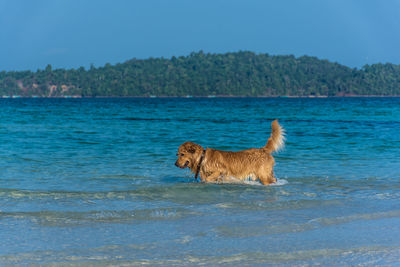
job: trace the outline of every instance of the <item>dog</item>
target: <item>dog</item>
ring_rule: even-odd
[[[276,119],[271,124],[271,134],[265,146],[261,148],[252,148],[241,151],[234,152],[230,151],[225,151],[208,148],[204,149],[201,145],[189,141],[180,145],[177,154],[178,158],[174,165],[182,169],[189,168],[194,175],[196,180],[199,174],[202,183],[210,182],[214,183],[232,179],[233,178],[243,180],[250,179],[254,181],[259,179],[262,184],[267,185],[275,183],[277,181],[274,175],[273,168],[275,161],[271,153],[278,151],[284,146],[285,136],[285,132]]]

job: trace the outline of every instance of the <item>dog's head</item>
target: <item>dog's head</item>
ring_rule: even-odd
[[[177,155],[178,157],[177,161],[175,163],[176,166],[183,169],[184,168],[188,167],[193,171],[195,167],[196,167],[201,156],[203,151],[203,148],[199,145],[192,142],[186,142],[179,146]]]

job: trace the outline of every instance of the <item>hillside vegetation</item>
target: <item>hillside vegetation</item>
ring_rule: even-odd
[[[309,56],[296,57],[292,56],[273,56],[266,54],[256,54],[252,52],[240,52],[220,54],[208,54],[201,52],[192,53],[188,56],[165,58],[134,59],[115,65],[107,64],[103,67],[97,67],[92,66],[86,70],[82,67],[77,69],[54,69],[49,65],[43,70],[33,71],[0,71],[0,96],[9,96],[13,95],[50,97],[61,96],[201,96],[215,95],[238,96],[306,96],[385,95],[400,95],[400,65],[382,64],[367,65],[360,69],[350,68],[346,66]]]

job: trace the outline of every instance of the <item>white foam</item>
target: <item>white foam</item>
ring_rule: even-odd
[[[241,181],[241,183],[249,185],[260,186],[264,185],[259,181],[247,180],[244,181]]]
[[[277,182],[273,184],[270,185],[272,186],[282,186],[288,184],[288,181],[284,179],[277,179]]]
[[[243,184],[257,186],[263,186],[263,184],[258,180],[255,181],[249,178],[249,179],[242,180],[234,177],[226,177],[221,181],[219,181],[215,183],[222,184]],[[288,181],[284,179],[277,179],[277,182],[273,184],[270,184],[270,186],[282,186],[288,184]]]

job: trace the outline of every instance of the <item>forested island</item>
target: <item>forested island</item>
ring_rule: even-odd
[[[0,97],[20,96],[25,97],[117,97],[140,96],[355,96],[359,95],[368,96],[400,96],[400,66],[388,63],[380,64],[366,65],[360,69],[352,68],[336,63],[308,56],[296,57],[291,55],[283,56],[274,56],[244,51],[221,54],[211,54],[200,51],[186,56],[167,58],[132,59],[115,65],[107,64],[101,68],[92,66],[88,69],[81,67],[77,69],[53,69],[49,64],[44,70],[30,71],[0,71]]]

